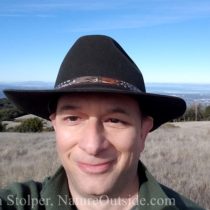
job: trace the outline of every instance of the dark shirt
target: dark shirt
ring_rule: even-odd
[[[29,210],[31,209],[36,210],[40,210],[44,209],[49,210],[73,210],[77,209],[73,201],[69,192],[68,184],[66,174],[63,168],[64,167],[60,167],[56,173],[52,177],[48,178],[42,183],[31,181],[23,183],[15,183],[7,188],[0,190],[0,210]],[[205,210],[198,206],[191,201],[169,188],[165,186],[158,183],[141,162],[139,162],[138,172],[140,184],[139,190],[139,194],[138,198],[135,202],[132,210],[179,210]]]

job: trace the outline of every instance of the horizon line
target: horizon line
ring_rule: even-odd
[[[190,86],[190,84],[194,85],[192,84],[197,85],[210,85],[210,82],[186,82],[176,81],[172,82],[168,81],[170,82],[153,81],[144,81],[146,85],[147,84],[189,84]],[[54,85],[55,82],[51,81],[34,80],[33,80],[25,80],[21,81],[0,81],[0,84],[5,84],[20,83],[52,83]]]

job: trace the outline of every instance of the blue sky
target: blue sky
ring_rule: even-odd
[[[88,34],[104,34],[112,37],[118,41],[136,63],[141,70],[144,76],[145,82],[204,83],[210,83],[210,0],[204,0],[108,0],[104,1],[94,0],[18,0],[0,0],[0,55],[1,59],[0,66],[0,82],[23,81],[54,81],[56,77],[59,67],[66,53],[78,37]]]

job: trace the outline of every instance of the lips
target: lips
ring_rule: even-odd
[[[97,163],[92,164],[94,163],[92,163],[78,162],[78,166],[83,172],[91,174],[99,174],[104,173],[110,170],[112,167],[114,163],[114,161],[105,161],[107,162]]]

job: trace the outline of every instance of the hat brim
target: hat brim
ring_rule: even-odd
[[[48,120],[50,115],[49,108],[49,103],[57,98],[62,94],[75,93],[100,93],[125,94],[133,96],[136,98],[146,114],[150,116],[154,119],[154,125],[151,131],[155,130],[157,128],[164,123],[170,121],[183,115],[186,109],[186,104],[184,100],[178,97],[158,94],[141,92],[130,91],[114,87],[109,87],[109,88],[101,86],[85,86],[83,87],[73,87],[64,89],[36,90],[24,90],[10,89],[4,90],[5,95],[20,109],[24,111],[38,116]]]

